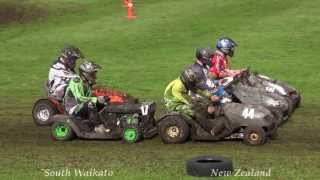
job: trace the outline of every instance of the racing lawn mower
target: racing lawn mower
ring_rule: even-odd
[[[261,78],[253,83],[253,77],[258,77],[261,75],[254,75],[248,70],[242,72],[239,76],[226,78],[225,82],[223,86],[230,86],[227,90],[228,94],[232,96],[233,101],[241,103],[253,104],[258,104],[262,105],[270,110],[278,120],[278,125],[283,124],[293,113],[295,108],[299,105],[300,101],[300,94],[296,90],[290,89],[292,90],[287,89],[287,91],[282,87],[271,82],[263,81]]]
[[[49,96],[46,98],[40,99],[36,101],[33,107],[32,115],[34,120],[34,123],[38,126],[48,126],[52,125],[52,122],[50,121],[50,117],[56,114],[64,114],[64,109],[62,104],[62,100],[58,99],[54,97]],[[109,104],[131,104],[138,103],[138,99],[137,99],[126,93],[120,91],[108,89],[107,88],[95,87],[93,91],[93,95],[96,96],[104,96],[108,97],[109,101]]]
[[[137,99],[125,93],[118,91],[100,88],[95,88],[93,92],[95,96],[107,96],[109,100],[108,106],[99,108],[99,115],[105,127],[110,132],[100,133],[94,132],[88,120],[77,117],[69,116],[65,114],[62,102],[52,97],[48,97],[47,99],[40,99],[34,104],[33,111],[33,118],[36,125],[41,126],[51,126],[52,130],[51,133],[54,140],[71,140],[76,137],[87,139],[123,139],[128,142],[136,142],[144,138],[150,138],[157,134],[157,130],[155,126],[154,114],[156,108],[156,104],[152,102],[145,102],[139,103]]]
[[[201,105],[197,103],[193,103],[199,113],[206,113],[207,120],[206,124],[210,124],[211,128],[210,132],[205,130],[203,125],[193,117],[188,116],[177,112],[171,112],[163,116],[159,121],[158,125],[159,133],[164,143],[184,143],[190,138],[193,140],[210,140],[214,141],[230,139],[242,139],[246,144],[253,145],[261,145],[267,142],[267,138],[274,139],[277,135],[277,124],[274,116],[266,107],[259,105],[254,105],[224,101],[227,102],[221,105],[221,114],[212,116],[207,114],[208,105]],[[224,127],[222,131],[221,130],[222,124]]]
[[[77,137],[85,139],[122,139],[128,142],[132,143],[137,142],[142,139],[151,138],[157,134],[157,129],[155,125],[154,115],[156,108],[155,103],[151,102],[142,102],[144,103],[126,104],[111,104],[107,105],[100,110],[99,113],[100,118],[104,126],[108,131],[100,132],[95,132],[89,120],[84,118],[65,115],[59,114],[55,115],[50,118],[53,123],[51,127],[51,134],[53,139],[63,141],[71,140]]]
[[[248,85],[252,87],[256,87],[261,89],[268,93],[273,94],[277,94],[282,96],[287,99],[289,100],[292,105],[293,109],[298,108],[301,102],[301,96],[297,89],[286,83],[278,80],[272,79],[269,77],[256,73],[250,72],[248,69],[247,81],[247,85]]]
[[[291,115],[292,111],[292,107],[289,101],[285,98],[277,94],[273,94],[266,92],[260,88],[250,86],[246,85],[247,77],[247,71],[243,71],[239,76],[233,77],[228,77],[222,80],[221,85],[226,90],[226,96],[234,102],[255,105],[261,105],[268,109],[274,116],[276,120],[278,125],[282,124]]]

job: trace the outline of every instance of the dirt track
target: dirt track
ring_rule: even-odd
[[[0,25],[3,24],[7,24],[12,22],[16,22],[20,23],[29,22],[33,20],[45,17],[49,16],[48,15],[48,11],[39,7],[24,4],[24,3],[3,2],[2,2],[0,2]]]

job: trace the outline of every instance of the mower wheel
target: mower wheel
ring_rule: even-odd
[[[134,127],[127,127],[123,129],[123,133],[122,138],[123,140],[129,143],[135,143],[139,141],[140,139],[141,141],[141,133],[138,128]]]
[[[34,121],[35,124],[39,126],[48,126],[52,125],[53,122],[50,121],[50,117],[58,113],[58,111],[57,109],[49,100],[45,99],[39,99],[34,105],[33,109],[32,114]]]
[[[186,121],[180,116],[178,115],[174,115],[172,116],[168,116],[161,120],[161,121],[159,124],[159,133],[161,137],[163,142],[168,144],[179,143],[183,143],[188,139],[190,131],[190,128]]]
[[[267,141],[267,137],[266,133],[264,129],[260,127],[246,127],[244,131],[244,139],[243,139],[246,144],[255,146],[260,145],[262,145],[266,143]]]
[[[74,139],[76,136],[75,132],[73,130],[69,124],[65,122],[63,122],[55,121],[51,128],[51,136],[54,140],[63,141],[68,141]]]

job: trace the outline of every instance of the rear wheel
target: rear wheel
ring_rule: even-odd
[[[159,125],[159,133],[164,143],[183,143],[188,139],[189,135],[190,129],[186,121],[181,117],[177,115],[173,116],[168,116],[161,120],[160,124]]]
[[[267,137],[266,133],[264,129],[260,127],[247,127],[244,131],[244,139],[243,139],[246,144],[255,146],[258,145],[262,145],[266,143],[267,141]]]
[[[52,138],[55,140],[64,141],[68,141],[74,139],[76,136],[73,130],[69,124],[65,122],[56,122],[52,125],[51,134]]]
[[[36,125],[41,126],[49,126],[53,123],[50,121],[50,117],[58,113],[58,111],[57,109],[49,100],[45,99],[40,99],[42,100],[38,100],[34,105],[32,113],[33,118]]]

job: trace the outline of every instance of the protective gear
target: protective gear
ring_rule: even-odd
[[[193,70],[192,68],[188,68],[182,72],[180,76],[180,79],[188,91],[189,90],[194,91],[195,89],[195,85],[198,80],[198,78],[196,74]]]
[[[96,74],[101,68],[102,67],[90,61],[86,60],[83,64],[80,65],[79,70],[80,77],[85,81],[91,86],[95,84],[96,82]]]
[[[65,96],[64,97],[63,102],[65,109],[66,112],[70,115],[78,116],[89,120],[89,124],[93,127],[101,124],[101,120],[98,113],[97,107],[96,105],[98,101],[98,97],[93,97],[92,94],[91,87],[80,78],[78,77],[71,80],[66,90]]]
[[[180,79],[178,78],[169,83],[169,84],[166,88],[164,93],[164,97],[165,105],[168,110],[173,111],[179,112],[183,114],[191,117],[194,113],[191,107],[191,99],[188,95],[188,91],[187,90]]]
[[[226,37],[223,37],[219,39],[218,40],[216,44],[216,48],[222,52],[226,55],[230,56],[231,58],[234,54],[235,48],[236,47],[238,46],[236,42],[230,38]]]
[[[107,104],[108,100],[105,96],[99,96],[98,95],[97,100],[100,104]]]
[[[83,55],[80,49],[72,45],[66,45],[61,51],[61,56],[65,57],[63,58],[71,59],[75,59],[82,58],[83,56]]]
[[[219,79],[227,77],[233,77],[238,75],[244,70],[234,70],[229,68],[231,68],[230,63],[228,56],[221,51],[217,49],[212,58],[212,66],[210,67],[210,71],[211,75]]]
[[[187,89],[195,93],[198,93],[195,91],[199,90],[204,92],[205,91],[213,91],[216,86],[214,82],[209,76],[208,69],[204,66],[198,63],[194,63],[194,64],[182,72],[180,76],[181,81],[182,81]]]
[[[211,49],[209,48],[197,48],[196,51],[196,58],[204,64],[210,66],[211,66],[211,58],[213,54]]]
[[[73,70],[75,70],[74,69],[76,65],[76,60],[83,57],[83,55],[79,48],[76,47],[71,45],[66,45],[61,51],[61,58],[62,58],[65,65],[69,68]]]
[[[78,77],[72,79],[66,89],[66,92],[63,101],[66,111],[70,115],[78,113],[82,108],[84,103],[89,102],[93,104],[94,106],[97,102],[97,97],[93,97],[92,94],[91,87]]]
[[[63,99],[65,92],[65,90],[68,84],[71,79],[77,77],[76,73],[72,70],[69,68],[59,60],[58,60],[54,62],[49,71],[48,79],[47,84],[48,96],[52,97],[60,101],[61,100]]]

